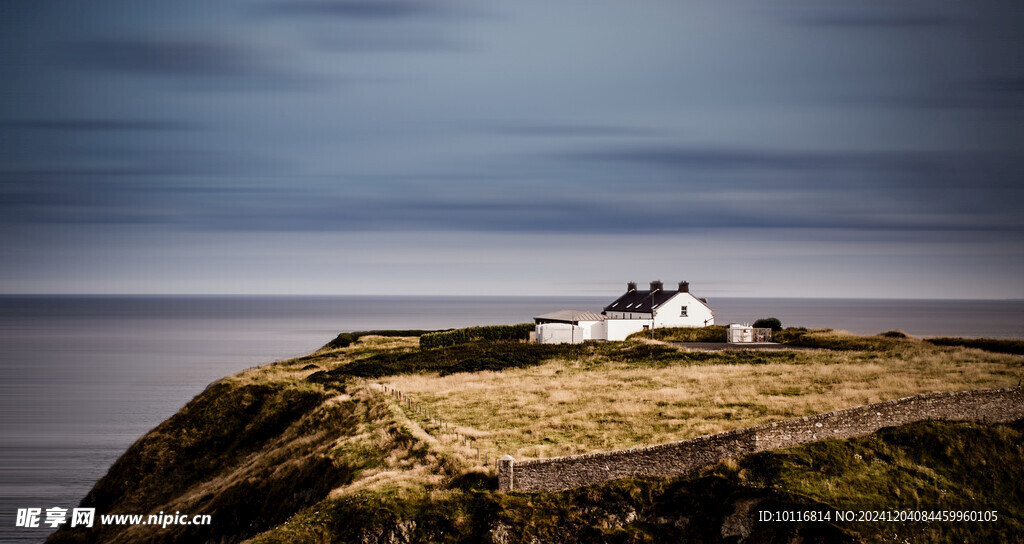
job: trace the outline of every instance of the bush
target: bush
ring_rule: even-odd
[[[528,340],[535,327],[534,323],[521,323],[523,324],[509,325],[480,326],[428,333],[420,336],[420,349],[427,349],[452,346],[480,340],[486,340],[495,341]]]
[[[762,318],[755,321],[752,326],[755,328],[770,328],[773,332],[780,331],[783,329],[781,321],[778,318],[772,317]]]
[[[879,334],[879,336],[890,338],[908,338],[908,335],[907,335],[901,331],[897,330],[889,330],[891,331],[886,331]]]

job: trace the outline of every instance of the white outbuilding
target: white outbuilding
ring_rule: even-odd
[[[606,339],[605,316],[590,311],[563,310],[534,317],[536,328],[536,341],[542,343],[556,344],[561,343],[580,343],[586,340],[602,340]]]
[[[728,325],[727,330],[727,342],[732,343],[760,343],[771,342],[771,328],[756,328],[749,324],[743,324],[733,323]]]

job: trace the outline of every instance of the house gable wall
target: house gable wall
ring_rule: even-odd
[[[670,327],[701,327],[714,324],[714,316],[712,310],[690,293],[679,293],[657,308],[655,314],[655,328]],[[687,309],[687,315],[683,317],[680,310],[685,305]]]

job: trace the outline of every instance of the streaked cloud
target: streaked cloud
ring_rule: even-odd
[[[450,17],[456,15],[464,15],[471,13],[465,9],[466,4],[460,5],[450,1],[440,0],[423,1],[417,0],[288,0],[276,2],[267,2],[259,8],[268,15],[292,15],[330,17],[346,19],[380,21],[378,20],[402,20],[416,18]]]
[[[849,14],[831,14],[803,17],[798,19],[800,23],[812,26],[839,27],[879,28],[888,28],[897,30],[943,26],[958,23],[957,19],[946,15],[934,14],[864,13],[853,13]]]
[[[98,40],[71,44],[66,53],[68,59],[77,65],[98,69],[175,77],[218,76],[243,76],[268,73],[269,66],[253,52],[235,44],[210,40],[181,40],[122,39],[118,40]]]
[[[437,29],[421,30],[412,29],[394,34],[382,33],[365,28],[342,33],[318,30],[310,38],[310,43],[322,50],[332,52],[363,53],[421,53],[427,51],[464,51],[468,46],[456,39],[450,38]]]
[[[683,256],[721,243],[742,246],[750,262],[704,249],[708,261],[663,260],[664,266],[699,266],[714,278],[716,259],[757,268],[759,262],[784,270],[811,266],[830,247],[853,248],[917,274],[945,256],[956,258],[969,240],[988,239],[982,255],[959,270],[998,281],[1024,273],[1020,263],[1024,159],[1022,15],[998,3],[944,4],[914,0],[851,3],[834,0],[802,0],[770,5],[758,2],[547,2],[524,0],[486,5],[452,0],[262,0],[141,5],[125,0],[103,0],[70,15],[64,3],[18,4],[0,26],[9,47],[0,48],[0,149],[0,242],[13,242],[28,231],[62,230],[109,240],[111,232],[182,234],[213,239],[246,238],[255,252],[288,253],[302,237],[388,238],[390,255],[423,254],[411,240],[415,233],[434,232],[428,245],[440,271],[447,255],[464,259],[468,279],[497,269],[484,263],[488,248],[511,264],[546,237],[589,245],[578,263],[566,264],[555,248],[543,255],[552,268],[602,268],[601,247],[628,250],[632,240],[658,239]],[[365,271],[373,274],[374,246],[358,245]],[[61,244],[37,235],[39,261]],[[115,238],[139,249],[147,244],[142,234]],[[928,241],[927,258],[907,250],[917,239]],[[731,237],[736,232],[756,233],[762,246]],[[486,240],[467,253],[459,244],[476,235]],[[858,270],[871,275],[872,264],[858,261]],[[780,248],[791,262],[773,260]],[[316,251],[300,244],[310,260]]]
[[[94,70],[143,77],[154,77],[167,81],[169,87],[179,86],[184,89],[234,91],[279,90],[306,91],[332,84],[342,84],[352,81],[343,74],[336,74],[329,77],[298,67],[295,61],[277,51],[258,48],[242,43],[210,38],[186,39],[146,38],[96,39],[75,42],[64,46],[61,58],[70,68]]]
[[[480,128],[486,132],[514,136],[551,138],[604,137],[641,137],[664,136],[664,131],[646,127],[638,127],[592,124],[558,124],[497,123],[489,125],[484,125]]]
[[[131,132],[192,130],[196,127],[191,124],[175,121],[139,120],[104,119],[16,119],[0,120],[0,130],[36,130],[100,132]]]
[[[896,2],[872,1],[854,3],[826,2],[815,3],[811,2],[778,6],[778,13],[785,15],[786,19],[803,25],[835,28],[838,31],[844,29],[869,29],[900,31],[911,31],[971,23],[978,13],[955,3],[938,4],[925,0],[903,0]],[[796,8],[790,11],[787,7]]]

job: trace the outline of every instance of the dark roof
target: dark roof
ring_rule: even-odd
[[[604,308],[602,313],[610,311],[625,312],[652,313],[652,300],[654,309],[656,309],[676,295],[684,292],[673,290],[657,290],[652,298],[650,290],[631,290],[626,293]],[[694,296],[699,302],[708,307],[707,298],[699,298]],[[687,291],[685,294],[692,294]]]
[[[622,312],[652,313],[652,302],[654,310],[681,292],[673,290],[658,290],[654,292],[653,297],[650,290],[633,290],[627,292],[612,303],[604,308],[604,312],[613,311]]]

